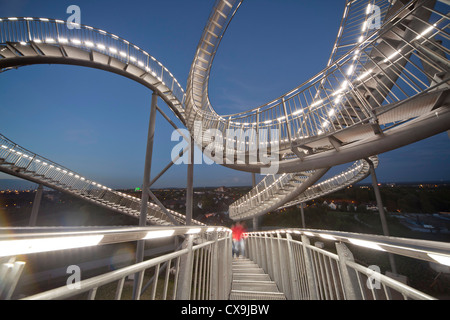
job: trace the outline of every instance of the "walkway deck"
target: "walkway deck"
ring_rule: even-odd
[[[279,291],[275,282],[271,280],[269,275],[265,273],[265,271],[252,261],[246,258],[241,258],[239,259],[234,259],[232,264],[233,276],[232,288],[230,296],[230,300],[286,300],[285,294]]]

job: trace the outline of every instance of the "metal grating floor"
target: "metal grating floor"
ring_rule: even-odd
[[[230,300],[286,300],[285,295],[279,291],[275,282],[271,280],[269,276],[257,264],[250,260],[245,258],[238,259],[234,259],[232,264],[233,276],[232,288],[230,296]]]

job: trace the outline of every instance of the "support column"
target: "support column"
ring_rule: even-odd
[[[191,225],[192,221],[193,207],[193,186],[194,164],[194,153],[195,149],[194,144],[194,139],[191,137],[188,166],[187,175],[186,201],[186,226]]]
[[[42,197],[43,190],[43,186],[44,185],[40,184],[37,189],[33,203],[32,211],[31,214],[29,222],[29,226],[32,227],[36,226],[36,223],[39,210],[40,204]]]
[[[373,163],[373,162],[368,159],[365,160],[369,163],[369,168],[372,180],[372,184],[374,189],[375,195],[380,216],[382,228],[384,236],[389,236],[389,231],[383,205],[376,175],[375,169]],[[394,258],[394,256],[392,253],[388,253],[390,263],[392,272],[396,274],[397,274],[396,266]]]
[[[151,171],[152,157],[154,137],[155,130],[156,116],[156,108],[158,95],[154,92],[152,96],[151,105],[149,124],[147,141],[147,145],[145,162],[143,183],[141,200],[141,204],[139,222],[139,226],[146,226],[147,220],[148,201],[149,195],[150,177]],[[139,299],[139,294],[138,290],[142,287],[142,278],[139,273],[135,274],[133,292],[133,299]],[[145,243],[144,239],[137,242],[136,255],[136,263],[142,262],[144,257],[144,247]]]

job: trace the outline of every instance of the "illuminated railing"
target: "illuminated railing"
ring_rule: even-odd
[[[60,165],[36,154],[16,144],[0,134],[0,169],[8,170],[8,173],[21,175],[21,177],[28,178],[37,183],[41,183],[48,186],[71,194],[106,206],[132,216],[139,217],[141,199],[128,194],[113,190],[109,187],[87,178],[82,175]],[[156,204],[148,202],[148,222],[154,224],[173,224],[164,211]],[[185,225],[185,216],[170,209],[166,209],[173,217],[181,223]],[[194,224],[203,224],[194,220]]]
[[[387,12],[391,9],[392,4],[390,1],[380,0],[373,0],[371,1],[347,1],[341,23],[335,43],[333,47],[327,67],[340,58],[346,55],[349,51],[353,49],[356,43],[367,37],[371,36],[378,31],[379,25],[385,21]]]
[[[183,246],[170,253],[165,254],[109,272],[102,273],[78,282],[76,291],[69,285],[53,288],[43,292],[34,292],[22,299],[32,300],[55,299],[104,299],[106,294],[113,299],[174,299],[189,300],[228,299],[231,289],[232,278],[231,230],[221,227],[121,227],[103,228],[0,228],[0,267],[4,260],[31,254],[43,255],[47,253],[85,247],[104,246],[141,240],[152,242],[180,237],[185,239]],[[413,299],[434,300],[432,296],[397,280],[395,276],[385,275],[381,265],[364,266],[353,253],[364,251],[398,255],[430,263],[440,266],[450,266],[450,243],[323,230],[291,228],[248,233],[245,242],[247,256],[266,272],[289,300],[384,300]],[[125,278],[134,275],[137,290],[133,297],[124,290]],[[16,277],[15,285],[20,279],[20,273],[0,273],[2,284],[10,282],[7,276]],[[9,299],[17,299],[22,293],[5,288]],[[27,264],[19,262],[22,272]],[[325,249],[334,244],[337,250]]]
[[[366,124],[379,126],[377,134],[390,129],[398,123],[420,116],[420,112],[395,112],[403,103],[431,92],[448,89],[449,75],[448,4],[429,0],[412,0],[405,3],[386,0],[368,1],[347,1],[343,21],[327,67],[312,78],[271,102],[245,112],[223,116],[217,114],[209,100],[208,91],[210,71],[221,40],[232,18],[243,1],[235,0],[217,0],[201,38],[188,79],[186,94],[178,82],[166,68],[146,51],[111,33],[84,25],[68,24],[63,21],[44,18],[18,17],[0,18],[0,59],[20,59],[20,52],[14,46],[31,47],[39,52],[39,47],[78,48],[87,52],[96,52],[113,58],[127,66],[131,65],[158,80],[153,84],[180,111],[181,119],[193,133],[201,125],[200,132],[216,128],[225,138],[229,129],[239,133],[225,149],[247,154],[253,149],[275,144],[283,155],[279,161],[290,161],[295,148],[303,149],[308,154],[339,148],[332,143],[335,134]],[[398,253],[448,265],[449,255],[448,244],[403,240],[311,230],[290,229],[268,233],[251,233],[248,239],[250,255],[272,275],[290,298],[365,298],[367,292],[360,290],[363,277],[372,277],[371,271],[351,261],[309,245],[307,237],[319,237],[326,240],[346,242],[376,250]],[[231,250],[229,230],[197,227],[180,230],[189,240],[185,249],[82,282],[83,292],[89,292],[89,298],[94,298],[100,286],[118,280],[116,298],[120,298],[125,277],[153,267],[157,275],[163,263],[176,267],[177,279],[180,273],[179,262],[183,259],[197,264],[183,273],[183,289],[173,291],[173,298],[225,298],[229,291],[231,278],[229,272]],[[0,167],[8,172],[133,214],[138,216],[140,200],[115,191],[35,154],[0,136]],[[254,216],[271,206],[286,207],[336,190],[365,177],[367,173],[367,163],[361,159],[345,172],[309,188],[294,200],[287,200],[289,191],[299,187],[313,172],[290,173],[268,177],[247,195],[230,207],[230,216],[237,220]],[[16,251],[16,244],[28,250],[44,245],[47,251],[102,244],[112,235],[111,243],[118,243],[121,231],[113,230],[109,235],[100,233],[63,235],[51,234],[31,239],[33,243],[9,238],[1,239],[0,244],[7,256],[31,253]],[[397,290],[406,298],[431,299],[428,295],[407,288],[389,278],[380,275],[385,299],[392,298],[390,290]],[[134,241],[180,235],[176,229],[131,230]],[[71,297],[74,293],[65,287],[29,298],[39,299]],[[153,204],[149,204],[149,217],[152,222],[168,224],[164,210]],[[369,21],[375,7],[380,9],[380,26],[370,30]],[[330,139],[330,144],[317,147],[303,146],[322,139]],[[291,286],[301,284],[300,277],[310,277],[303,285],[305,292]],[[289,266],[289,278],[280,270],[282,260]],[[195,245],[192,233],[205,235]],[[301,236],[302,242],[290,241],[293,234]],[[179,221],[185,221],[183,216],[168,210]],[[301,263],[308,263],[313,271],[300,268]],[[345,144],[362,138],[352,135]],[[205,148],[210,142],[201,140],[201,147]],[[268,129],[277,133],[264,136]],[[247,130],[254,130],[255,134],[247,135]],[[219,251],[224,254],[218,264]],[[170,273],[166,271],[165,284]],[[378,293],[371,291],[374,299]]]
[[[365,179],[370,173],[370,166],[366,160],[360,160],[356,162],[346,170],[335,176],[317,184],[309,188],[293,201],[291,201],[280,207],[279,209],[293,206],[326,195],[333,193]],[[370,160],[373,164],[374,168],[378,167],[378,157],[370,157]]]
[[[288,194],[282,192],[286,190],[294,190],[297,188],[301,187],[301,183],[307,180],[309,176],[305,173],[292,174],[273,175],[269,175],[267,176],[247,194],[229,206],[229,210],[230,218],[237,220],[241,220],[245,218],[250,218],[259,215],[262,211],[275,202],[279,205],[283,205],[283,197]]]
[[[314,172],[274,175],[268,175],[255,187],[247,194],[229,206],[230,219],[239,220],[248,219],[266,213],[269,208],[273,208],[280,209],[296,205],[334,192],[365,179],[369,174],[369,164],[364,160],[359,160],[353,164],[347,169],[331,178],[325,180],[309,187],[294,199],[289,199],[289,190],[294,190],[301,187],[301,184],[304,183]],[[374,165],[374,167],[378,167],[378,157],[371,157],[370,159]]]
[[[181,108],[184,102],[184,89],[170,71],[160,62],[146,51],[124,39],[116,35],[103,30],[80,24],[72,23],[56,19],[25,17],[9,17],[7,18],[0,18],[0,43],[18,43],[22,45],[43,44],[62,46],[69,46],[83,49],[87,51],[95,51],[112,57],[124,63],[133,65],[152,75],[160,81],[161,88],[161,92],[168,94],[173,94],[177,101],[172,101]]]
[[[149,242],[180,237],[185,239],[183,247],[169,253],[110,272],[105,273],[79,281],[77,291],[68,285],[43,292],[34,293],[24,299],[31,300],[66,299],[77,297],[93,300],[99,295],[102,300],[102,295],[113,296],[116,300],[125,299],[197,300],[227,299],[231,289],[231,230],[220,227],[197,227],[149,227],[85,228],[81,229],[71,228],[0,228],[0,259],[33,254],[44,255],[48,252],[95,246],[105,246],[133,241],[144,240]],[[139,278],[134,296],[124,294],[125,279],[130,276],[135,276]],[[20,292],[10,293],[9,298],[15,299],[20,296]],[[102,287],[112,285],[117,284],[112,294],[110,287],[105,291]],[[0,278],[3,282],[7,280],[8,274],[1,273]],[[144,273],[154,275],[151,279],[144,278]]]

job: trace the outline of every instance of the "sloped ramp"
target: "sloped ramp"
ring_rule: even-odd
[[[265,271],[252,261],[246,258],[241,258],[239,259],[234,259],[232,265],[233,277],[231,294],[230,295],[230,300],[286,300],[284,293],[280,292],[275,282],[271,280],[269,275],[265,273]]]

